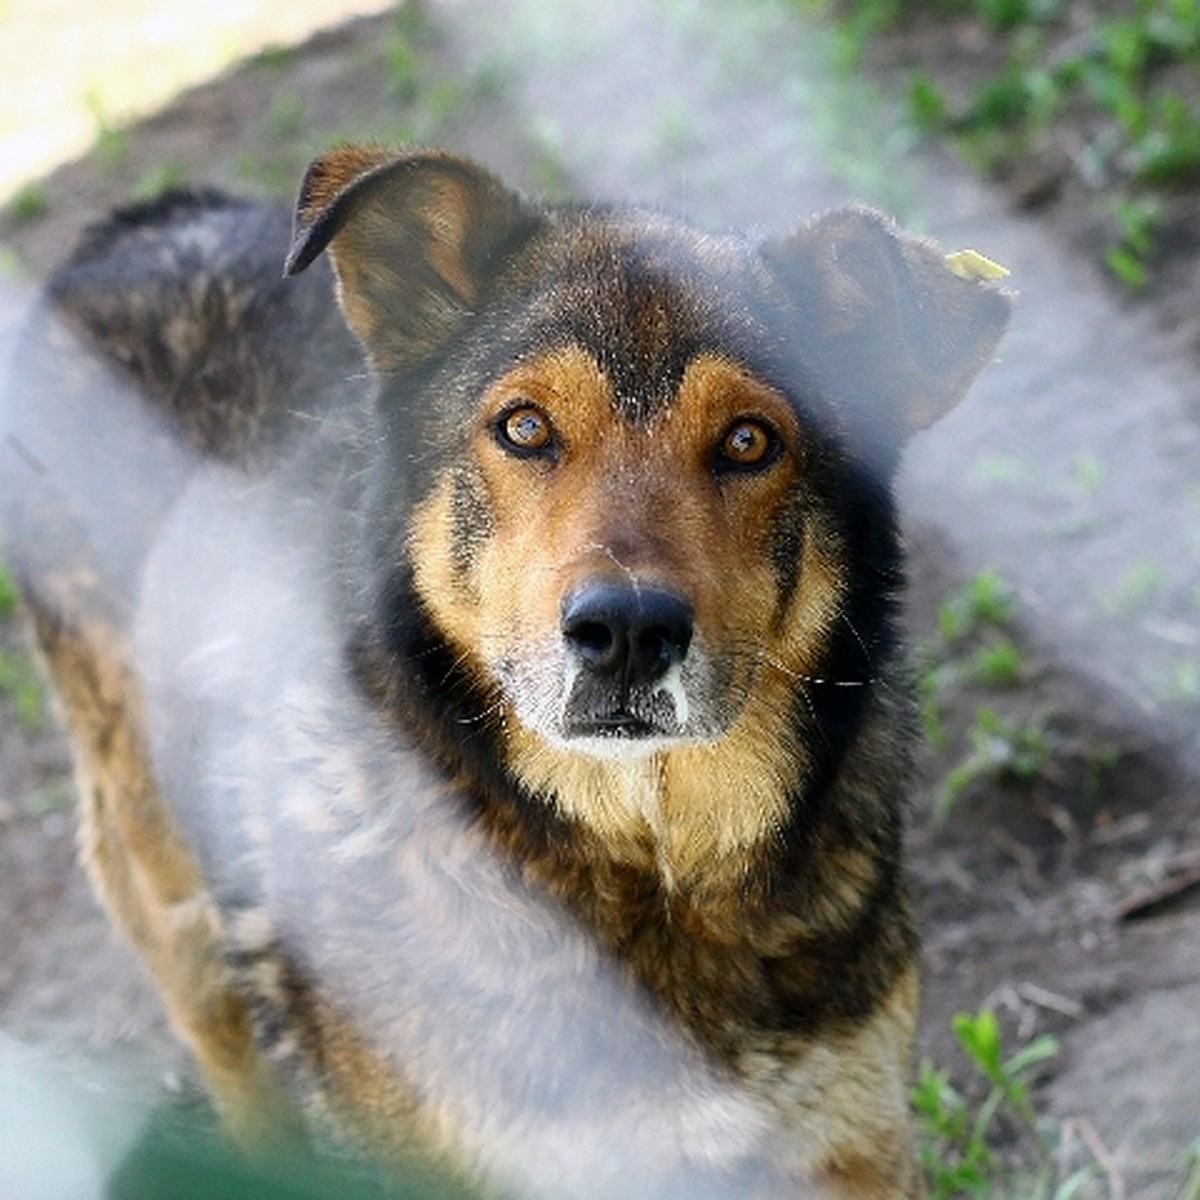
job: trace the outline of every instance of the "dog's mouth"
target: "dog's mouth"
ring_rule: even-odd
[[[606,714],[586,717],[568,717],[564,722],[563,731],[567,739],[609,738],[636,741],[674,735],[678,730],[664,728],[658,723],[646,719],[628,711],[618,710]]]
[[[705,718],[709,705],[689,700],[686,685],[632,689],[605,685],[560,663],[557,669],[525,673],[507,663],[500,677],[517,718],[530,730],[561,749],[604,758],[640,757],[686,743],[708,740],[721,732],[722,722]]]
[[[561,748],[595,758],[622,760],[641,759],[696,740],[694,735],[684,731],[675,720],[648,718],[624,709],[615,709],[601,714],[565,714],[555,730],[546,730],[549,741]]]
[[[686,696],[686,688],[677,669],[666,679],[642,686],[630,686],[628,680],[598,678],[594,673],[584,670],[576,671],[572,679],[568,673],[559,723],[562,736],[567,740],[600,738],[633,743],[665,738],[677,740],[688,735],[690,706]]]

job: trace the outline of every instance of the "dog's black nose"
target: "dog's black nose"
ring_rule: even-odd
[[[564,638],[591,672],[621,680],[628,687],[657,683],[671,667],[685,659],[694,628],[692,606],[671,591],[658,587],[602,580],[584,582],[566,596],[562,606],[561,625]]]

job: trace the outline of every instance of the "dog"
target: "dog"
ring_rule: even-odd
[[[72,736],[79,783],[82,856],[102,903],[143,957],[234,1141],[259,1152],[328,1128],[391,1169],[420,1154],[491,1194],[887,1198],[921,1194],[906,1107],[918,993],[918,942],[901,872],[901,835],[913,727],[897,623],[903,564],[890,483],[906,438],[952,408],[996,350],[1011,299],[866,208],[836,210],[763,242],[703,232],[637,208],[538,204],[451,152],[345,146],[311,164],[293,215],[214,192],[179,193],[119,213],[90,232],[45,289],[14,354],[3,403],[6,550]]]

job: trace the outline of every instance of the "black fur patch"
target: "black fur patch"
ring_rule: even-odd
[[[466,467],[454,471],[451,477],[451,557],[456,580],[460,586],[466,587],[469,575],[492,527],[487,498],[483,495],[481,481]]]

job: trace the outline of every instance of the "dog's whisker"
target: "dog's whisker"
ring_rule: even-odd
[[[759,661],[774,670],[795,681],[816,686],[840,688],[860,688],[873,686],[881,682],[880,677],[875,676],[859,679],[848,679],[830,676],[815,675],[795,670],[777,657],[764,650],[758,654]]]

